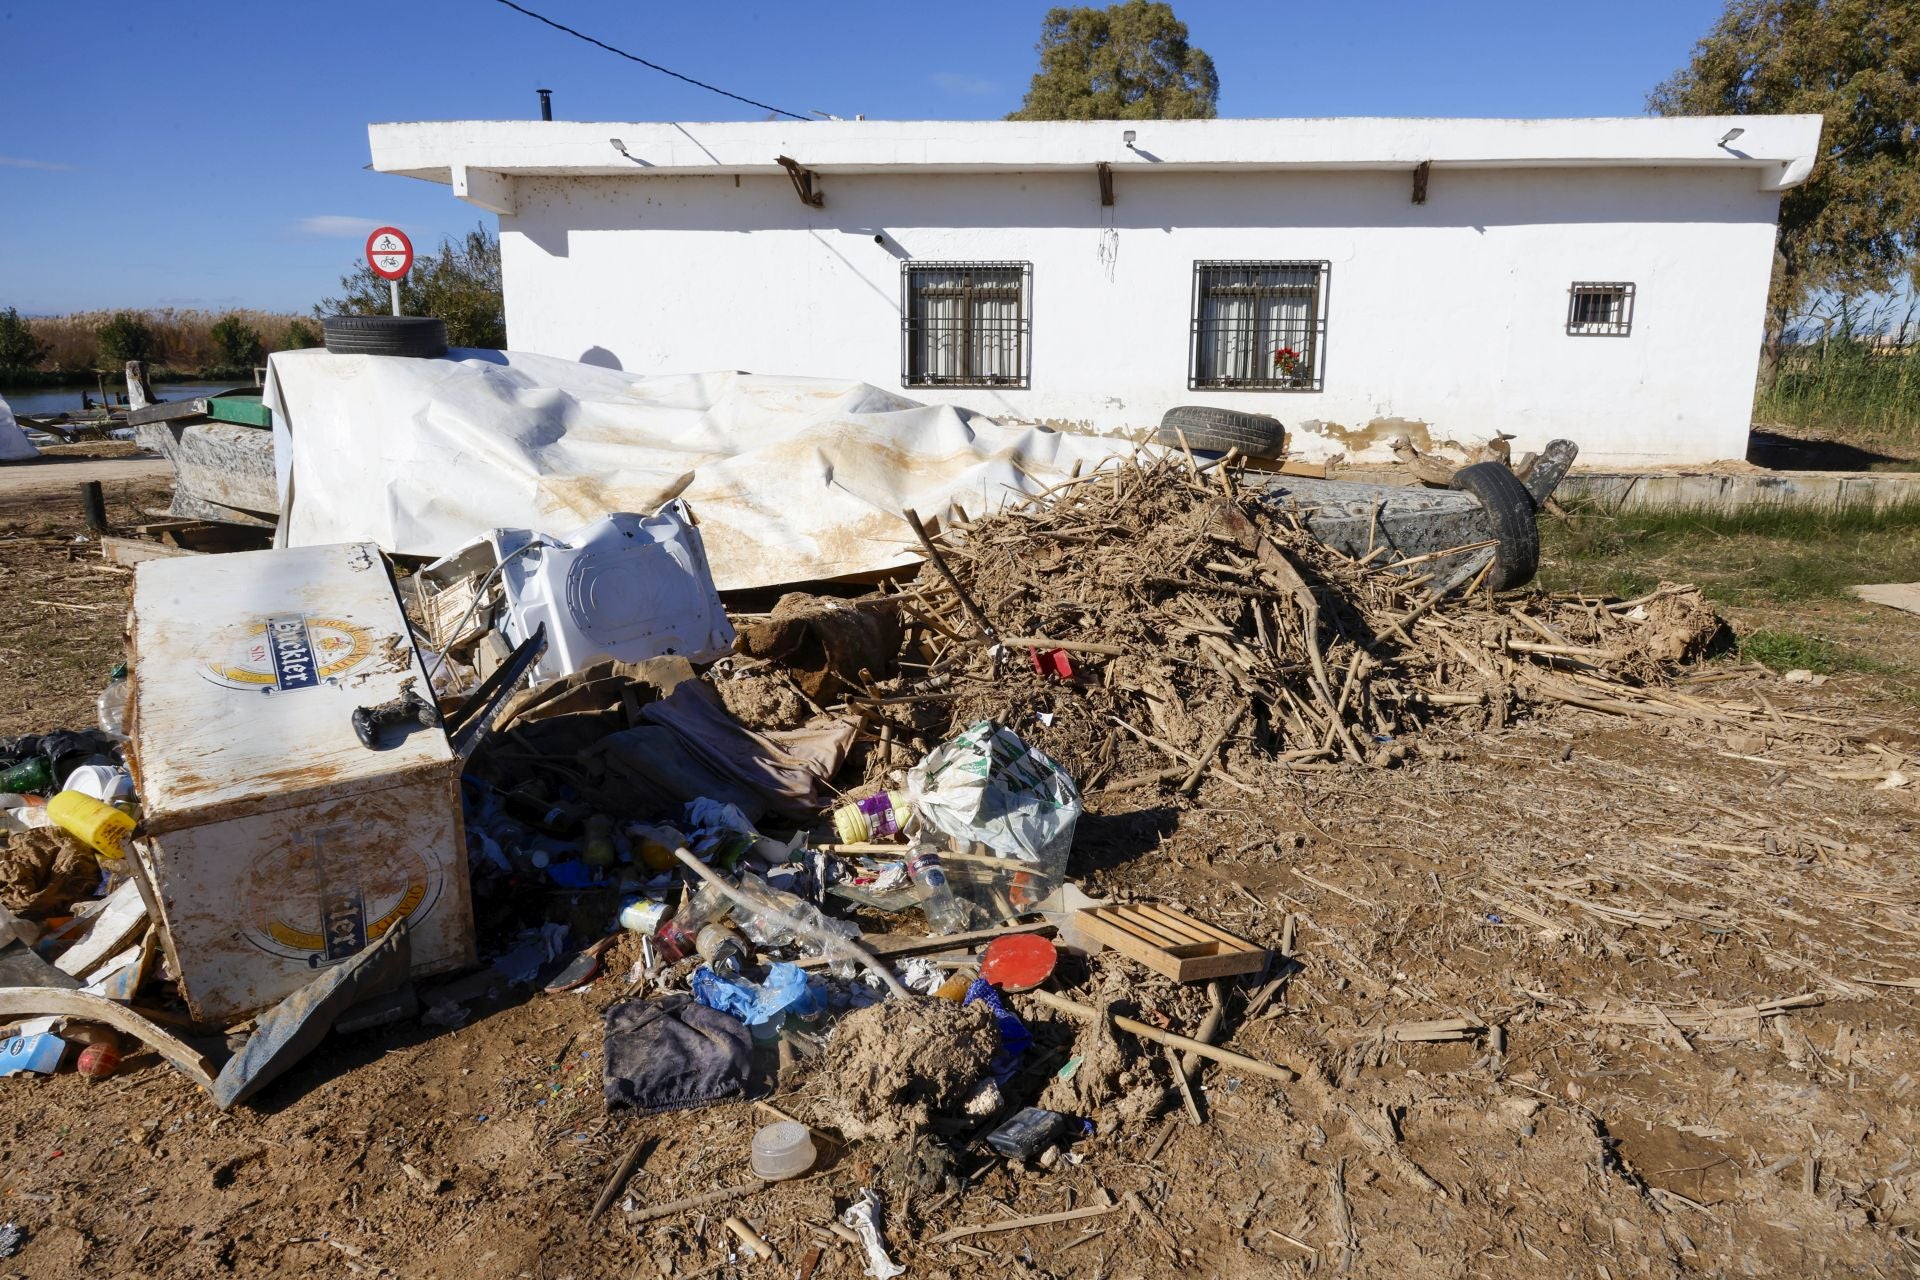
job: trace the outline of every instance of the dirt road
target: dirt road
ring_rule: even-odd
[[[142,455],[106,458],[49,454],[37,461],[0,466],[0,498],[10,498],[42,491],[52,492],[66,490],[86,481],[128,481],[153,480],[171,476],[171,466],[163,459]]]

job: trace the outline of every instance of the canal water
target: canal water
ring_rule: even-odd
[[[82,394],[91,396],[98,402],[98,388],[77,387],[55,388],[17,388],[0,387],[0,399],[4,399],[15,415],[51,414],[81,410]],[[212,391],[228,390],[246,384],[242,382],[186,381],[154,384],[156,398],[163,400],[177,400]]]

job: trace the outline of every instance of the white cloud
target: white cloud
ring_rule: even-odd
[[[44,161],[27,158],[0,155],[0,167],[7,167],[58,172],[71,172],[74,166],[63,163]]]
[[[949,72],[936,72],[929,78],[935,86],[948,93],[969,96],[987,96],[999,92],[1000,86],[995,82],[971,75]]]
[[[349,215],[315,215],[300,219],[294,226],[300,234],[315,238],[350,238],[363,239],[381,225],[377,220]]]

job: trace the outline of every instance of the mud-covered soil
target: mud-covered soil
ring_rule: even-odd
[[[826,1141],[816,1174],[719,1206],[638,1222],[645,1207],[745,1181],[750,1133],[768,1118],[744,1102],[638,1119],[603,1110],[599,1011],[624,996],[637,948],[624,938],[583,993],[489,997],[454,1031],[413,1022],[333,1040],[257,1100],[226,1115],[152,1054],[131,1055],[115,1078],[0,1078],[0,1216],[25,1234],[0,1275],[539,1277],[793,1275],[819,1246],[816,1277],[858,1277],[862,1256],[826,1229],[866,1185],[887,1197],[886,1242],[912,1276],[1910,1276],[1920,1255],[1915,999],[1920,976],[1920,781],[1890,790],[1807,763],[1794,716],[1874,725],[1906,714],[1851,675],[1812,688],[1719,664],[1704,697],[1763,696],[1781,719],[1731,748],[1687,721],[1557,708],[1492,731],[1457,724],[1400,767],[1265,775],[1257,795],[1210,780],[1191,804],[1146,788],[1094,797],[1069,871],[1089,892],[1162,899],[1290,956],[1226,987],[1225,1045],[1300,1073],[1286,1085],[1213,1064],[1195,1076],[1204,1124],[1189,1123],[1162,1050],[1013,1000],[1036,1032],[1029,1070],[1007,1090],[1075,1111],[1095,1129],[1043,1165],[1017,1167],[969,1148],[964,1191],[923,1175],[928,1137]],[[116,659],[128,575],[104,572],[0,510],[0,569],[17,592],[0,630],[0,735],[91,723],[93,694]],[[1190,1034],[1208,1012],[1204,985],[1178,986],[1110,953],[1060,974],[1073,996]],[[781,1078],[769,1101],[831,1135],[860,1104],[834,1044]],[[933,1244],[952,1228],[1114,1204],[1111,1213]],[[586,1220],[607,1179],[638,1141],[658,1142],[607,1214]],[[780,1250],[780,1264],[746,1261],[721,1222],[738,1212]],[[951,1060],[928,1036],[900,1036],[898,1066],[936,1076]],[[885,1019],[869,1014],[852,1078],[881,1082]],[[91,606],[62,621],[18,607],[20,596]],[[1887,620],[1888,643],[1920,645],[1920,620]],[[1446,1019],[1467,1025],[1459,1039],[1411,1040]],[[1249,1002],[1283,976],[1255,1016]]]

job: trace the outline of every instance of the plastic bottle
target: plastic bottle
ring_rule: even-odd
[[[83,792],[69,790],[60,792],[48,801],[47,812],[51,821],[93,849],[111,863],[123,863],[127,856],[127,842],[136,824],[131,816]]]
[[[967,919],[966,908],[953,893],[935,847],[930,840],[915,840],[908,854],[907,867],[909,876],[926,891],[921,905],[931,932],[940,936],[964,930]]]
[[[676,961],[696,953],[698,934],[704,925],[724,917],[731,904],[725,894],[715,885],[703,882],[683,909],[659,926],[655,936],[664,956],[670,961]]]
[[[618,856],[612,838],[612,820],[601,814],[592,814],[586,821],[581,861],[590,868],[602,870],[614,865]]]
[[[46,794],[52,787],[52,766],[44,756],[36,756],[18,762],[0,773],[0,793]]]
[[[125,730],[126,715],[129,698],[129,684],[123,676],[112,680],[103,690],[96,702],[98,723],[101,731],[115,738],[125,739],[129,736]]]
[[[902,833],[913,813],[906,794],[898,791],[885,791],[869,797],[839,806],[833,813],[835,828],[844,843],[857,843],[884,840]]]

